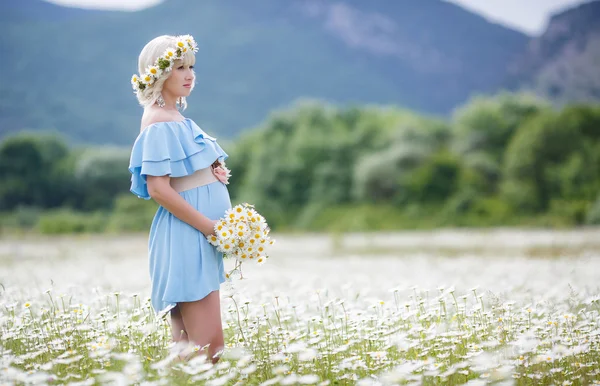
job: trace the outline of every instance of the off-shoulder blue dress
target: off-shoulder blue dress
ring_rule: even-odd
[[[210,245],[202,233],[173,215],[163,207],[159,206],[151,224],[148,243],[152,306],[159,317],[163,316],[179,302],[195,301],[203,298],[220,287],[225,280],[223,256],[214,246]],[[159,122],[146,127],[136,139],[131,152],[129,168],[131,175],[131,192],[141,198],[150,199],[146,182],[146,176],[163,176],[180,177],[192,174],[198,170],[209,167],[217,160],[224,161],[228,156],[213,137],[207,135],[192,119],[187,118],[182,121]],[[210,219],[216,220],[222,217],[231,206],[230,196],[225,184],[218,180],[209,184],[183,191],[178,193],[191,205]]]

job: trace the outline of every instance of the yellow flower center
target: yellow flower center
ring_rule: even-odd
[[[150,69],[150,72],[153,74],[157,74],[157,70],[155,68],[151,68],[153,69]]]
[[[184,47],[184,43],[183,42],[179,42],[177,43],[178,47],[184,48],[182,47]]]

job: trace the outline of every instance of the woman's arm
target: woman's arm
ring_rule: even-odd
[[[200,231],[206,236],[208,236],[214,233],[214,224],[218,221],[210,219],[199,212],[177,193],[171,186],[169,176],[153,176],[147,175],[147,181],[148,193],[157,203],[166,209],[176,217]]]

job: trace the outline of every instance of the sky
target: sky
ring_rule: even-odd
[[[539,35],[544,31],[547,21],[551,14],[588,0],[445,0],[460,5],[485,17],[490,21],[500,23],[531,35]],[[87,8],[126,10],[134,11],[158,4],[163,0],[46,0],[57,4]],[[211,2],[220,0],[207,0]]]

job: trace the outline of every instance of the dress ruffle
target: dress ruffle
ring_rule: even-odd
[[[150,199],[147,187],[146,176],[160,176],[169,175],[173,177],[182,177],[192,174],[198,170],[209,167],[217,160],[224,161],[228,156],[218,144],[215,138],[208,135],[190,119],[180,121],[158,122],[148,126],[140,133],[133,146],[130,159],[129,170],[131,174],[131,192],[141,198]]]

